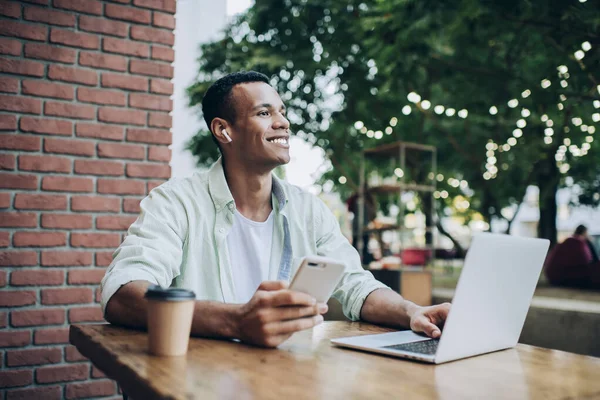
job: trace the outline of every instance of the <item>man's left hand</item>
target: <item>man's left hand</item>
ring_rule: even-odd
[[[410,328],[416,332],[422,332],[432,338],[439,338],[441,334],[441,330],[445,322],[451,307],[451,303],[444,303],[437,305],[417,308],[412,314],[410,320]]]

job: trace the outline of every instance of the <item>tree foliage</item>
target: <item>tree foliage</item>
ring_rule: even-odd
[[[439,197],[446,207],[453,207],[458,194],[469,200],[469,213],[480,212],[487,221],[500,217],[502,208],[520,203],[529,184],[540,186],[541,235],[555,240],[555,193],[569,174],[580,188],[579,203],[598,206],[600,183],[597,165],[600,158],[600,146],[594,125],[600,125],[600,62],[599,41],[600,9],[596,2],[569,0],[535,0],[422,2],[414,0],[257,0],[255,5],[228,26],[222,39],[201,46],[200,69],[197,82],[188,89],[191,106],[199,104],[207,87],[220,76],[237,70],[257,70],[267,74],[287,105],[293,132],[309,142],[324,148],[334,167],[321,178],[335,182],[337,190],[345,197],[358,188],[361,150],[402,139],[437,146],[439,176],[431,176],[427,164],[419,163],[405,173],[416,180],[438,179]],[[201,130],[189,145],[202,166],[213,162],[219,154],[207,130]],[[382,175],[392,175],[398,163],[379,161],[367,165]],[[347,183],[337,184],[343,175]]]

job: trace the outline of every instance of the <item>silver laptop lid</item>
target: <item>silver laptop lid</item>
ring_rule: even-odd
[[[481,233],[474,235],[453,299],[452,307],[444,328],[435,359],[436,363],[448,361],[511,347],[517,345],[550,242],[545,239],[526,238],[497,234]]]

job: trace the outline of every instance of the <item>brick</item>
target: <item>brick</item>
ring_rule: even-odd
[[[118,212],[120,207],[120,199],[115,197],[86,196],[72,196],[71,201],[71,210],[76,211],[84,211],[107,212]]]
[[[0,227],[5,228],[33,228],[37,227],[37,215],[34,213],[7,212],[6,212],[3,212],[0,216]]]
[[[18,93],[19,87],[19,80],[14,78],[4,77],[0,77],[0,92],[7,93]]]
[[[47,400],[58,400],[62,399],[62,388],[58,386],[42,386],[40,387],[36,387],[23,389],[19,389],[8,391],[6,399],[9,400],[42,399]]]
[[[135,74],[169,78],[169,79],[173,78],[173,67],[169,64],[153,61],[149,61],[143,60],[131,59],[129,67],[129,72]]]
[[[121,56],[101,53],[81,51],[79,55],[79,64],[83,66],[87,66],[95,68],[107,69],[112,70],[125,72],[127,69],[127,59]]]
[[[75,346],[69,345],[70,346],[65,346],[65,360],[68,362],[72,362],[87,361],[88,359],[79,352]]]
[[[16,159],[15,155],[11,154],[0,154],[0,169],[5,170],[14,170],[16,166]]]
[[[111,88],[116,88],[134,91],[142,91],[144,92],[148,90],[148,78],[138,77],[129,75],[109,73],[103,73],[101,77],[101,86]]]
[[[171,111],[173,104],[172,100],[168,96],[160,95],[156,95],[137,93],[131,93],[129,96],[129,106],[131,107],[150,110],[167,111]]]
[[[151,21],[151,15],[150,11],[144,10],[138,8],[118,5],[114,4],[105,4],[105,16],[109,18],[123,20],[145,24],[149,24]]]
[[[161,185],[167,181],[165,180],[152,180],[147,182],[147,189],[148,193],[155,188]]]
[[[166,113],[150,112],[149,114],[148,125],[152,127],[165,128],[172,128],[172,117]]]
[[[151,79],[150,84],[150,91],[153,93],[165,94],[169,95],[173,94],[174,87],[172,82],[168,80],[158,79]],[[170,106],[172,109],[172,101]]]
[[[103,322],[104,320],[101,309],[98,305],[93,307],[87,307],[71,308],[68,313],[69,315],[69,323],[88,322]]]
[[[30,132],[44,134],[67,136],[71,136],[73,129],[73,125],[71,121],[60,120],[47,118],[36,118],[23,116],[20,120],[20,129],[25,132]]]
[[[96,219],[96,229],[107,230],[127,230],[132,223],[138,218],[134,216],[97,216]]]
[[[97,72],[80,68],[62,66],[54,64],[50,64],[48,70],[48,79],[82,84],[96,87],[98,80]]]
[[[42,183],[42,189],[48,191],[56,191],[79,192],[92,192],[94,187],[93,179],[87,178],[62,177],[48,176],[43,178]]]
[[[92,229],[92,216],[84,214],[43,214],[41,220],[41,225],[43,228],[56,229]]]
[[[29,58],[39,59],[62,62],[63,63],[73,64],[76,59],[76,51],[72,49],[58,47],[44,44],[30,43],[26,43],[24,50],[25,56]]]
[[[100,288],[98,286],[96,289],[96,294],[95,299],[96,303],[101,303],[102,299],[102,293]]]
[[[52,325],[65,323],[65,310],[61,309],[52,309],[44,308],[46,309],[33,310],[11,311],[11,325],[14,327],[18,327],[42,325]]]
[[[0,188],[7,189],[16,189],[33,190],[37,189],[38,185],[38,177],[34,175],[14,174],[0,173]]]
[[[115,91],[99,89],[83,88],[79,88],[77,92],[77,99],[81,102],[86,102],[98,104],[110,105],[125,106],[126,104],[126,97],[125,93],[119,91]]]
[[[16,387],[29,385],[33,383],[32,376],[32,370],[0,370],[0,388]]]
[[[20,170],[28,171],[47,172],[60,172],[67,173],[71,171],[71,160],[68,158],[43,155],[20,155],[18,161],[18,166]]]
[[[77,123],[75,131],[76,131],[76,136],[81,137],[104,139],[121,141],[124,137],[124,128],[119,126],[102,124],[94,123]]]
[[[140,213],[141,210],[140,207],[141,198],[125,198],[123,201],[123,212],[130,213]]]
[[[53,0],[54,7],[59,8],[71,10],[89,14],[100,15],[102,14],[102,4],[100,1],[92,0]]]
[[[171,175],[171,170],[169,165],[165,164],[132,163],[126,165],[126,174],[128,177],[145,178],[161,178],[168,179]]]
[[[98,379],[99,378],[105,378],[107,377],[105,373],[103,372],[98,368],[94,366],[92,366],[92,374],[91,372],[92,378]]]
[[[40,232],[18,231],[13,234],[13,247],[47,247],[66,246],[66,232]]]
[[[166,61],[171,62],[173,62],[175,58],[174,55],[174,51],[171,47],[155,46],[153,45],[151,49],[151,58],[154,59]]]
[[[50,383],[83,380],[87,379],[89,372],[89,364],[80,364],[63,366],[55,366],[38,368],[36,371],[36,383]]]
[[[64,271],[52,270],[36,270],[20,269],[12,272],[10,276],[10,283],[14,286],[45,286],[60,285],[64,283],[65,275]]]
[[[18,350],[8,351],[6,354],[6,365],[10,367],[35,365],[48,364],[54,364],[62,361],[62,351],[58,348],[44,348],[42,349],[36,349]]]
[[[113,233],[72,233],[70,243],[72,247],[97,248],[114,248],[118,247],[121,242],[120,234]]]
[[[64,45],[73,47],[89,49],[98,49],[100,44],[100,38],[96,35],[85,33],[80,33],[72,31],[53,28],[51,28],[50,35],[50,42]]]
[[[20,38],[38,41],[46,41],[48,27],[41,25],[36,25],[25,23],[9,21],[10,20],[2,20],[2,23],[0,25],[0,35],[12,37],[18,37]]]
[[[34,266],[38,264],[38,256],[37,252],[33,251],[5,251],[0,253],[0,266],[6,266],[10,267],[21,266]]]
[[[44,141],[44,152],[49,153],[69,154],[83,156],[93,156],[95,153],[95,144],[90,141],[84,141],[68,139],[62,139],[46,138]]]
[[[0,331],[0,347],[22,347],[31,344],[31,335],[29,330],[21,330],[17,331],[14,330],[10,331]]]
[[[41,101],[38,99],[15,95],[0,95],[0,110],[34,114],[41,114]]]
[[[24,19],[26,20],[46,23],[51,25],[55,25],[69,27],[75,27],[75,15],[59,11],[54,11],[47,8],[35,7],[31,7],[27,6],[29,7],[25,7],[24,14]]]
[[[113,259],[113,252],[97,252],[95,255],[95,264],[97,267],[102,266],[109,266],[111,263]]]
[[[41,77],[44,75],[44,65],[41,63],[33,61],[29,61],[17,59],[12,59],[0,58],[0,72],[10,73],[14,74]]]
[[[79,29],[85,31],[110,35],[122,37],[126,37],[128,33],[129,24],[116,21],[112,21],[105,18],[100,18],[82,15],[79,19]]]
[[[11,194],[9,193],[0,193],[0,208],[6,208],[10,207],[11,201]]]
[[[122,124],[138,125],[143,126],[146,122],[146,112],[134,110],[105,107],[100,107],[98,113],[98,120],[104,122],[108,122]]]
[[[5,1],[0,4],[0,15],[1,15],[13,18],[20,18],[21,14],[21,5],[18,3],[10,3]]]
[[[47,115],[63,117],[75,119],[95,119],[95,108],[92,106],[68,103],[55,102],[51,101],[46,101],[44,107],[44,114]]]
[[[141,195],[145,194],[145,186],[143,181],[137,181],[129,179],[119,179],[121,180],[113,179],[98,179],[97,184],[97,189],[98,193],[109,194],[118,194],[122,195],[126,194]]]
[[[147,58],[149,55],[149,45],[132,41],[106,37],[102,39],[102,49],[104,52],[115,53],[139,57]]]
[[[4,135],[0,135],[0,149],[12,150],[33,151],[39,151],[41,146],[41,141],[39,137],[25,135],[19,134],[6,134]]]
[[[110,143],[98,143],[98,156],[106,158],[119,158],[134,159],[143,160],[145,157],[145,150],[144,146],[139,145]]]
[[[0,247],[7,248],[10,244],[10,232],[0,232]],[[5,278],[5,275],[4,278],[1,272],[0,274],[0,287],[4,286],[2,283]]]
[[[91,288],[61,288],[59,289],[43,289],[41,292],[41,304],[46,305],[72,304],[89,303],[93,301],[93,293]]]
[[[85,269],[75,270],[69,271],[68,276],[68,284],[72,285],[77,284],[92,284],[96,285],[100,283],[103,278],[105,274],[106,269],[102,268],[94,268],[92,269]]]
[[[44,81],[26,80],[22,80],[22,93],[25,94],[37,96],[54,98],[70,100],[74,100],[74,90],[73,86],[62,84],[52,83]]]
[[[133,25],[130,31],[130,35],[132,39],[154,43],[158,43],[167,45],[172,46],[174,45],[174,35],[172,30],[167,30],[163,29],[137,25]]]
[[[53,344],[62,344],[69,343],[69,328],[56,328],[52,329],[48,329],[36,330],[34,334],[34,342],[36,345]]]
[[[0,271],[0,287],[5,287],[7,283],[7,272],[4,271]],[[7,323],[3,324],[6,325],[6,324]],[[1,344],[0,347],[2,347]]]
[[[66,386],[65,397],[67,399],[75,399],[105,396],[113,395],[117,393],[115,383],[109,380],[102,380],[98,381],[74,384],[69,384]]]
[[[0,291],[0,307],[16,307],[30,305],[35,304],[37,299],[36,291],[17,291],[13,290],[9,291],[3,290],[5,291]]]
[[[176,8],[176,0],[133,0],[133,5],[137,6],[163,11],[173,14],[175,14]]]
[[[31,194],[18,193],[15,197],[14,207],[17,209],[49,210],[66,210],[67,202],[66,196],[62,195]]]
[[[75,160],[75,166],[74,171],[78,174],[103,175],[115,176],[119,176],[123,175],[124,171],[124,167],[123,163],[119,162],[112,161],[90,160]]]
[[[152,129],[141,129],[127,128],[127,141],[134,142],[169,145],[172,143],[172,134],[168,130]]]
[[[0,131],[7,130],[16,130],[17,126],[17,119],[15,115],[4,114],[0,114]]]
[[[172,30],[176,29],[175,28],[175,17],[172,15],[155,11],[154,13],[153,11],[153,17],[152,24],[155,26],[165,28]]]
[[[0,54],[5,54],[9,55],[20,56],[21,54],[22,45],[20,41],[12,39],[6,38],[0,38]]]
[[[92,264],[92,253],[76,251],[43,251],[41,255],[41,265],[46,267],[67,266],[87,266]]]

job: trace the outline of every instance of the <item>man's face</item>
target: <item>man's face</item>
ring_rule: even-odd
[[[233,107],[235,107],[236,119],[230,129],[232,139],[230,156],[236,157],[251,167],[265,167],[271,169],[279,165],[285,164],[290,161],[289,148],[289,122],[285,116],[285,107],[278,93],[269,85],[263,82],[251,82],[234,86],[232,90]]]

